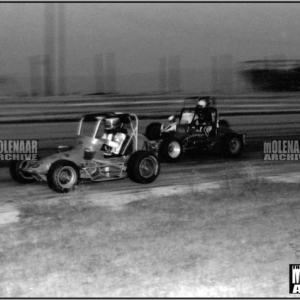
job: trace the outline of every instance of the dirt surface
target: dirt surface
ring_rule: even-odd
[[[251,155],[240,160],[197,160],[168,165],[164,164],[158,180],[149,186],[135,184],[128,179],[103,183],[79,185],[75,192],[67,195],[57,195],[44,184],[21,185],[11,181],[7,167],[0,169],[1,209],[1,241],[0,256],[2,267],[1,271],[0,296],[5,297],[218,297],[291,297],[288,292],[289,278],[288,270],[289,264],[298,263],[300,255],[299,205],[299,162],[265,162]]]

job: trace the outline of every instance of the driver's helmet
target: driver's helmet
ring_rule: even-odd
[[[207,102],[206,101],[202,99],[203,100],[199,100],[197,103],[197,107],[204,108],[207,106]]]
[[[168,118],[168,119],[170,123],[172,123],[176,122],[176,117],[173,115]]]
[[[115,117],[113,118],[107,118],[105,121],[105,130],[108,130],[109,131],[117,129],[121,127],[121,123],[119,118]]]

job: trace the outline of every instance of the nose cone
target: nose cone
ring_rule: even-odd
[[[84,160],[84,150],[87,148],[93,151],[99,152],[99,148],[102,144],[101,140],[94,139],[89,137],[78,137],[75,142],[75,146],[72,150],[56,153],[45,157],[37,161],[29,163],[23,170],[29,173],[42,174],[47,174],[51,165],[55,162],[59,160],[68,160],[74,162],[78,167]]]
[[[29,163],[21,170],[28,172],[28,173],[45,174],[48,172],[50,164],[46,163],[48,162],[42,159],[34,162]]]

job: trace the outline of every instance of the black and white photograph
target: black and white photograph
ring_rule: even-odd
[[[300,2],[177,2],[137,1],[59,2],[0,2],[0,298],[294,298],[300,295],[300,31]]]

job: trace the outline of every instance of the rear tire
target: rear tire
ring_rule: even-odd
[[[155,122],[150,124],[146,127],[145,136],[150,140],[158,140],[160,137],[161,132],[161,128],[162,124],[158,122]]]
[[[228,123],[229,122],[223,119],[222,119],[220,120],[219,121],[219,127],[223,127],[228,128],[230,127],[230,124]]]
[[[18,169],[23,168],[27,165],[28,160],[24,160],[22,161],[12,161],[9,168],[10,168],[10,174],[13,179],[17,182],[19,183],[26,184],[31,183],[36,181],[32,175],[30,174],[25,173]]]
[[[127,172],[130,179],[135,182],[145,184],[151,183],[156,180],[159,174],[160,170],[160,165],[157,158],[153,153],[146,151],[137,151],[131,155],[128,161],[127,166]]]
[[[167,162],[177,162],[181,157],[183,153],[183,149],[182,144],[180,140],[174,137],[170,137],[172,138],[167,138],[163,140],[160,146],[160,153],[163,159]]]
[[[50,188],[55,191],[59,193],[67,193],[74,189],[75,185],[77,185],[79,180],[79,171],[77,166],[73,163],[69,161],[63,160],[59,160],[52,164],[48,172],[47,177],[47,181]]]
[[[227,139],[225,143],[225,151],[227,156],[230,157],[235,158],[240,156],[243,148],[243,144],[241,140],[238,136],[233,135],[228,138]]]

